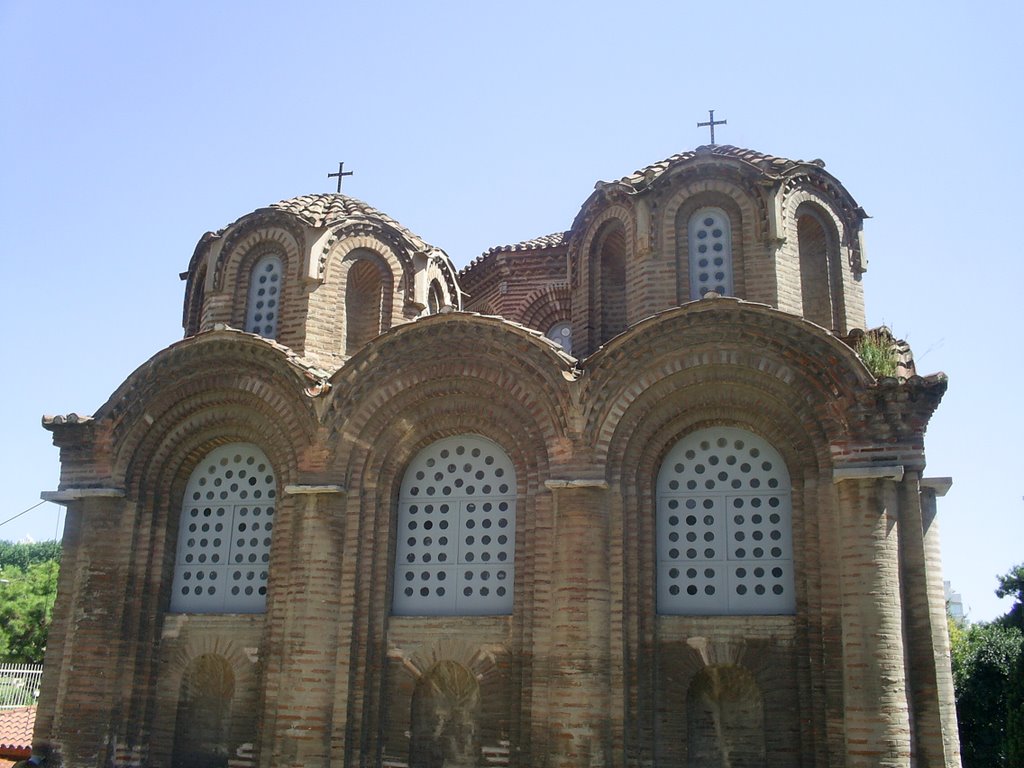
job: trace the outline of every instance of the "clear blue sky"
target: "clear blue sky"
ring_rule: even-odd
[[[994,598],[995,575],[1024,560],[1021,381],[1024,377],[1018,333],[1024,281],[1019,242],[1024,3],[997,1],[971,7],[964,3],[680,2],[238,2],[52,3],[0,0],[0,149],[0,251],[5,279],[0,319],[6,332],[0,521],[23,511],[58,482],[58,453],[39,424],[42,413],[93,413],[134,368],[181,335],[182,272],[200,236],[277,199],[334,188],[325,177],[342,159],[354,173],[344,190],[393,216],[463,265],[489,247],[565,229],[598,179],[610,179],[708,140],[694,124],[716,108],[719,141],[797,159],[822,158],[871,216],[865,228],[869,268],[865,278],[869,324],[887,323],[913,344],[921,373],[946,371],[952,383],[928,433],[929,476],[954,476],[953,489],[939,504],[946,572],[976,620],[992,618],[1010,607]],[[57,507],[46,504],[0,529],[0,539],[52,538],[59,525]]]

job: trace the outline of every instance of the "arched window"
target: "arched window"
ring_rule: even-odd
[[[276,481],[273,469],[261,450],[256,445],[237,443],[217,447],[197,465],[188,481],[182,505],[170,609],[175,612],[204,613],[252,613],[265,611],[270,551],[276,500]]]
[[[787,614],[795,611],[791,534],[791,489],[788,471],[778,451],[760,437],[738,428],[715,427],[694,432],[675,445],[663,461],[657,480],[657,601],[659,613],[701,615],[748,614]]]
[[[417,454],[404,474],[399,499],[393,612],[402,615],[492,615],[512,613],[513,602],[516,487],[515,469],[506,453],[497,444],[473,434],[439,440]]]
[[[276,339],[278,327],[279,308],[283,271],[282,259],[273,253],[260,258],[253,267],[250,276],[245,328],[247,332],[255,333],[270,339]]]
[[[699,299],[711,290],[722,295],[733,295],[733,270],[730,220],[726,212],[718,208],[701,208],[690,217],[688,227],[689,271],[690,299]]]
[[[552,326],[546,333],[547,338],[559,344],[567,354],[572,354],[572,327],[570,322],[559,322]]]

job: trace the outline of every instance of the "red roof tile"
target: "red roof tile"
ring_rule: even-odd
[[[27,749],[31,748],[33,730],[36,713],[36,706],[24,706],[26,707],[4,708],[0,709],[0,750],[7,752],[12,750]]]

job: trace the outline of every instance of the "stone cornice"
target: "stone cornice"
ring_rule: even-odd
[[[934,491],[936,497],[944,497],[948,492],[953,482],[953,477],[935,477],[933,478],[922,478],[920,482],[921,488]]]
[[[291,495],[317,495],[340,494],[347,492],[345,486],[338,484],[292,484],[284,486],[284,493]]]
[[[592,488],[606,491],[609,487],[608,481],[601,479],[549,479],[544,482],[545,487],[550,490],[574,489],[583,488]]]
[[[890,479],[898,482],[902,480],[905,472],[904,466],[900,464],[885,464],[883,465],[872,465],[845,467],[838,467],[833,470],[833,483],[837,484],[849,480],[884,479]]]
[[[45,491],[40,494],[40,498],[46,501],[62,505],[67,505],[76,501],[92,498],[125,498],[126,494],[125,489],[108,487],[109,488],[70,488],[54,491]]]

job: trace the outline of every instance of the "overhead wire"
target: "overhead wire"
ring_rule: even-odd
[[[0,526],[6,525],[8,523],[24,515],[47,502],[44,500],[39,502],[19,513],[1,522],[0,521]]]

